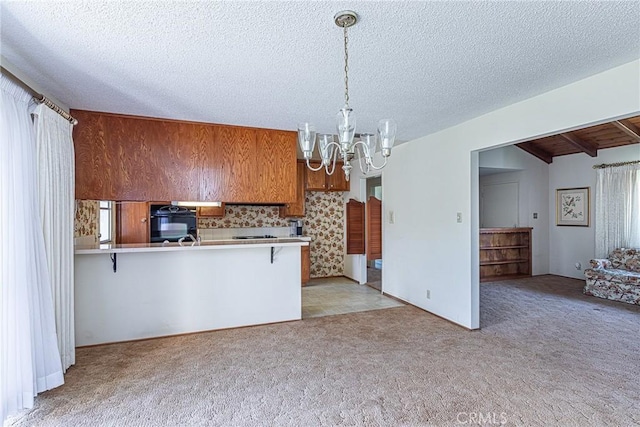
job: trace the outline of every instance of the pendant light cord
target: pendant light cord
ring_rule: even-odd
[[[345,74],[345,107],[349,108],[349,103],[348,80],[348,33],[347,28],[348,28],[346,24],[343,25],[344,41],[344,58],[345,64],[344,68]]]

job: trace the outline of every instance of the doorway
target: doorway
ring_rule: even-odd
[[[382,293],[382,270],[383,266],[382,253],[382,181],[381,176],[366,178],[366,181],[366,258],[367,267],[366,270],[366,284]]]

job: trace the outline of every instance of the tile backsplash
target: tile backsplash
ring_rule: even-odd
[[[311,263],[311,277],[317,277],[340,276],[344,274],[344,247],[343,238],[344,206],[343,195],[339,192],[306,192],[305,205],[306,215],[303,219],[303,234],[312,238],[310,251]],[[226,205],[225,210],[225,216],[221,218],[200,218],[198,225],[201,235],[206,239],[209,235],[226,236],[223,230],[210,231],[209,229],[249,228],[273,229],[274,233],[263,231],[264,234],[281,235],[275,232],[278,228],[289,227],[289,220],[278,217],[278,207],[272,206],[250,206]]]

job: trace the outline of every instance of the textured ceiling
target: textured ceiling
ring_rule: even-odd
[[[323,1],[261,2],[123,2],[39,2],[1,1],[1,54],[43,88],[71,108],[291,130],[301,121],[313,121],[321,132],[334,132],[336,111],[343,105],[342,34],[332,21],[336,11],[353,8],[360,16],[360,22],[350,30],[350,98],[358,119],[358,132],[374,130],[378,119],[392,117],[398,121],[398,139],[410,140],[633,60],[640,57],[640,1],[621,2],[598,1],[460,2],[334,2]]]

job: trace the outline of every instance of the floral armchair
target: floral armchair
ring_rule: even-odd
[[[622,248],[613,250],[607,259],[594,259],[590,261],[591,268],[585,270],[586,284],[583,291],[586,295],[590,295],[602,298],[621,301],[633,304],[640,305],[640,249],[627,249]]]

